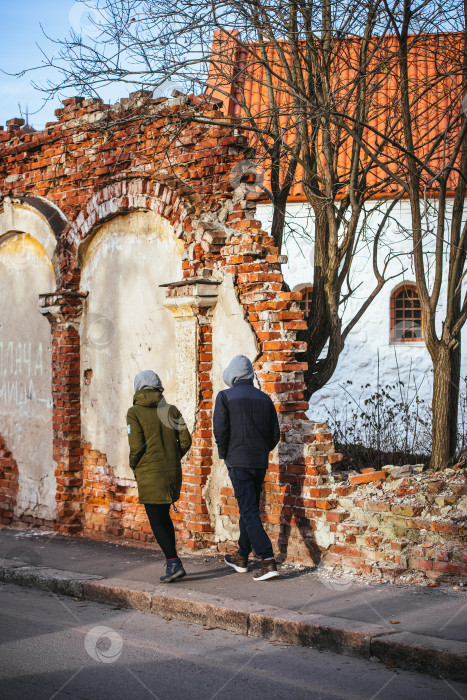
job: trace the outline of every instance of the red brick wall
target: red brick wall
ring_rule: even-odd
[[[11,453],[8,449],[4,439],[0,437],[0,522],[3,524],[11,524],[14,518],[14,507],[16,503],[18,488],[18,469],[17,464]]]
[[[353,490],[343,476],[333,474],[341,456],[336,454],[327,425],[306,420],[307,403],[303,398],[305,364],[296,359],[306,346],[295,337],[305,327],[299,294],[282,292],[281,256],[254,216],[255,206],[250,194],[243,197],[230,173],[237,162],[244,160],[245,139],[230,128],[197,124],[189,119],[195,109],[206,116],[223,117],[217,104],[196,98],[153,101],[147,93],[138,93],[112,108],[98,100],[69,99],[57,113],[59,120],[37,133],[24,133],[18,120],[11,122],[7,133],[0,133],[0,196],[15,197],[39,208],[42,198],[59,207],[68,223],[55,229],[58,243],[54,260],[57,277],[57,292],[41,296],[42,311],[51,321],[53,341],[53,416],[55,473],[57,480],[57,530],[65,533],[148,542],[153,541],[143,508],[138,502],[134,480],[117,478],[105,455],[81,441],[80,410],[80,349],[78,327],[83,298],[78,291],[80,270],[79,244],[90,240],[99,225],[113,216],[135,210],[152,210],[169,220],[185,247],[183,271],[187,286],[168,288],[168,296],[190,295],[190,278],[208,270],[220,278],[225,274],[233,274],[237,296],[256,336],[259,353],[255,367],[261,387],[270,394],[280,415],[282,439],[271,458],[264,494],[263,517],[277,549],[292,562],[317,563],[326,551],[329,564],[343,564],[380,574],[381,560],[403,569],[402,553],[387,544],[380,510],[374,510],[365,495],[349,509],[342,500]],[[212,333],[210,309],[201,306],[196,311],[198,326],[199,392],[193,446],[184,465],[184,484],[176,520],[179,542],[192,550],[214,545],[214,529],[202,492],[212,468]],[[2,522],[10,521],[18,475],[14,461],[2,444]],[[444,569],[439,563],[459,562],[461,531],[446,532],[436,531],[436,546],[456,549],[450,560],[433,558],[432,572]],[[405,566],[422,570],[427,559],[423,536],[416,541]],[[225,488],[221,497],[221,513],[235,520],[237,513],[231,489]],[[354,524],[354,509],[361,510],[365,526]]]

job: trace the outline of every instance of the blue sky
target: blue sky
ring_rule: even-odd
[[[37,43],[47,52],[53,52],[55,46],[44,37],[40,24],[51,37],[58,38],[66,36],[72,26],[78,31],[86,27],[86,13],[82,6],[72,1],[61,0],[11,0],[2,4],[0,35],[0,69],[11,73],[40,64],[43,59]],[[55,120],[54,111],[61,104],[57,98],[43,107],[43,94],[31,86],[32,79],[38,83],[45,83],[48,78],[54,78],[48,70],[42,69],[33,73],[26,74],[20,78],[11,77],[0,72],[0,125],[4,125],[7,119],[20,116],[19,102],[24,115],[27,106],[29,113],[29,123],[36,129],[43,128],[46,122]],[[119,94],[109,95],[103,94],[103,98],[115,102]]]

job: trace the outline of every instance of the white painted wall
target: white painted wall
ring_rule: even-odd
[[[143,369],[152,369],[161,376],[168,402],[175,402],[175,329],[172,314],[164,307],[165,291],[158,285],[182,279],[181,259],[184,244],[174,236],[172,227],[166,220],[151,212],[135,212],[119,216],[104,224],[92,240],[86,252],[82,271],[81,290],[89,292],[81,325],[82,419],[83,440],[106,455],[117,476],[130,477],[132,473],[128,465],[128,445],[126,427],[126,411],[132,405],[134,376]],[[85,370],[93,370],[90,383],[85,382]]]
[[[415,282],[415,276],[410,254],[411,244],[409,234],[411,227],[409,203],[403,200],[393,209],[391,218],[385,228],[379,258],[381,269],[387,255],[393,256],[388,265],[386,277],[395,277],[387,283],[369,308],[349,335],[334,375],[324,387],[312,397],[308,414],[313,420],[324,420],[328,418],[327,408],[337,406],[336,415],[342,417],[343,408],[349,399],[343,388],[347,379],[353,382],[351,392],[358,397],[360,393],[359,388],[368,383],[372,386],[370,390],[375,391],[378,383],[378,355],[379,359],[379,382],[381,386],[393,383],[400,377],[407,387],[410,379],[412,388],[417,383],[419,397],[429,405],[431,401],[432,379],[432,363],[424,342],[390,343],[390,296],[395,287],[404,281]],[[288,207],[286,242],[283,252],[288,255],[288,264],[281,266],[284,277],[291,289],[313,281],[313,220],[306,205],[291,202]],[[364,238],[371,240],[371,234],[382,221],[387,202],[368,202],[367,212],[371,214],[354,263],[352,279],[352,286],[356,290],[351,300],[347,303],[343,316],[344,324],[349,321],[376,285],[372,264],[371,248]],[[266,231],[271,229],[272,206],[262,205],[257,207],[257,218],[261,220]],[[443,312],[442,300],[446,297],[446,284],[444,279],[438,317],[438,331],[440,331]],[[461,377],[467,375],[467,346],[463,345]],[[434,234],[427,234],[425,245],[429,241],[433,249],[435,242]],[[467,333],[464,326],[462,337]]]
[[[40,216],[20,207],[9,207],[10,211],[0,216],[0,432],[18,465],[19,485],[15,513],[18,517],[25,515],[48,519],[55,518],[56,504],[55,500],[56,486],[53,457],[52,404],[51,328],[48,320],[40,314],[38,294],[55,291],[55,278],[51,262],[44,248],[33,234],[45,231],[46,225]],[[51,232],[47,231],[46,235],[37,237],[50,241]],[[13,224],[14,231],[7,230]],[[53,245],[48,249],[53,253]]]

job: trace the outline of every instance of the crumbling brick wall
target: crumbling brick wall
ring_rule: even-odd
[[[4,439],[0,437],[0,523],[8,525],[13,521],[13,513],[16,500],[18,485],[18,469],[17,464],[7,447]]]
[[[282,440],[272,454],[264,492],[263,518],[276,546],[288,561],[317,564],[325,553],[331,564],[345,564],[346,548],[357,543],[359,554],[349,551],[347,555],[366,564],[372,559],[358,537],[369,529],[378,552],[378,523],[372,521],[358,536],[350,526],[355,517],[352,508],[368,507],[344,502],[351,490],[337,470],[342,455],[336,454],[327,425],[308,421],[305,412],[309,406],[303,397],[305,363],[296,359],[306,348],[296,335],[305,325],[298,294],[283,291],[282,257],[255,217],[255,200],[231,172],[245,157],[246,140],[232,128],[197,123],[194,117],[222,117],[219,103],[196,97],[152,100],[150,93],[139,92],[111,107],[98,100],[69,99],[57,113],[58,121],[47,125],[43,132],[22,131],[22,120],[10,120],[7,132],[0,133],[0,196],[23,206],[35,207],[48,221],[57,241],[53,259],[58,288],[40,296],[40,311],[51,323],[52,343],[53,453],[57,490],[57,510],[54,528],[63,533],[148,542],[153,540],[138,498],[134,479],[119,476],[105,454],[82,439],[80,404],[83,382],[92,381],[81,366],[79,325],[87,295],[80,290],[80,273],[85,249],[99,227],[112,218],[134,211],[154,212],[170,222],[176,236],[184,243],[183,278],[167,285],[167,305],[175,317],[181,308],[189,317],[195,339],[197,382],[193,413],[193,446],[184,464],[184,485],[176,519],[179,542],[190,549],[234,547],[233,541],[218,541],[205,490],[214,462],[212,427],[213,393],[213,309],[216,303],[216,286],[231,275],[237,299],[254,334],[257,351],[255,370],[260,387],[271,395],[280,415]],[[2,522],[13,521],[15,471],[13,457],[3,448],[2,469],[10,475],[1,482],[7,497],[2,500]],[[227,485],[220,493],[219,514],[235,525],[237,513],[232,491]]]

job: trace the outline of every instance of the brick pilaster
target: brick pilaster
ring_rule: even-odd
[[[184,467],[184,475],[180,506],[178,534],[186,546],[195,549],[203,547],[212,535],[214,528],[205,499],[204,491],[212,466],[212,422],[213,398],[212,375],[212,310],[217,301],[217,285],[221,282],[209,276],[188,277],[183,281],[168,285],[166,306],[172,313],[176,322],[176,339],[177,401],[183,401],[183,396],[187,389],[187,380],[179,381],[187,373],[196,375],[196,383],[193,407],[187,406],[187,417],[194,414],[195,418],[192,428],[192,446]],[[191,329],[193,330],[187,334],[184,328]]]
[[[57,514],[54,528],[62,533],[72,534],[80,531],[82,515],[81,507],[82,467],[81,460],[82,454],[80,408],[80,346],[79,323],[86,295],[73,291],[61,290],[53,293],[40,295],[40,312],[50,320],[52,331],[52,386],[53,408],[53,454],[57,484]]]

